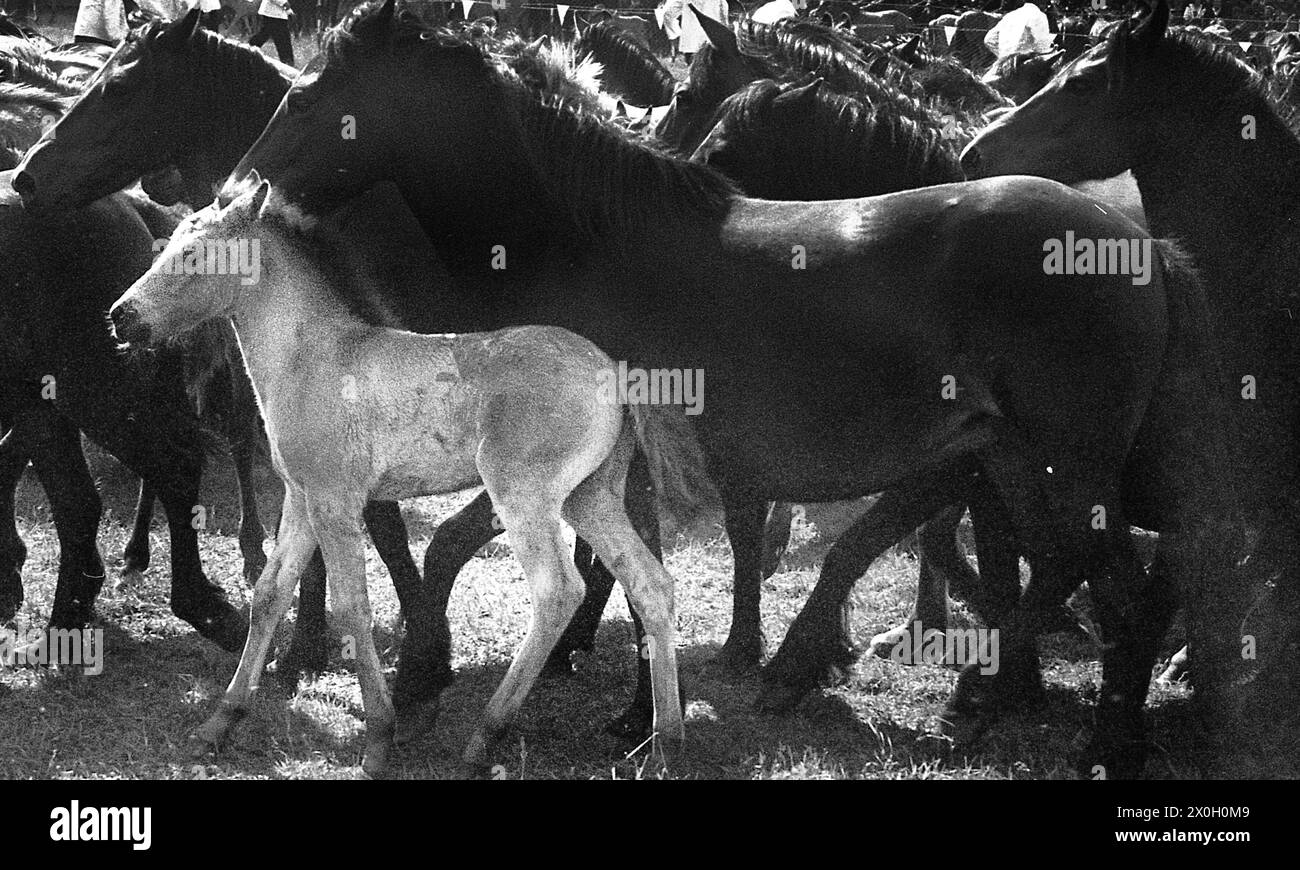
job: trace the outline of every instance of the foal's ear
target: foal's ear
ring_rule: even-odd
[[[269,180],[257,182],[249,204],[249,214],[260,218],[266,206],[271,189],[271,182]]]
[[[724,24],[702,13],[693,4],[688,4],[688,7],[699,23],[708,42],[717,50],[727,57],[740,57],[740,50],[734,32]]]

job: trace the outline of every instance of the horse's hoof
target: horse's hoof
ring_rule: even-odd
[[[1190,661],[1187,647],[1185,646],[1176,653],[1170,659],[1167,666],[1157,679],[1159,683],[1169,685],[1180,681],[1187,676]]]
[[[546,659],[541,675],[542,679],[569,678],[575,676],[578,672],[577,666],[573,659],[574,651],[562,652],[556,650]]]
[[[959,750],[973,746],[987,733],[996,717],[982,711],[962,711],[949,706],[944,711],[938,722],[936,733],[950,741],[954,749]]]
[[[911,632],[909,625],[902,625],[875,635],[871,639],[868,649],[869,654],[882,659],[890,660],[894,658],[894,652],[901,644],[910,642]],[[902,663],[909,664],[920,663],[913,662],[911,656],[906,656]]]
[[[143,571],[137,568],[124,568],[118,575],[112,586],[112,591],[116,594],[121,592],[140,588],[144,583]]]
[[[215,609],[215,615],[199,617],[190,622],[201,635],[213,642],[227,652],[238,654],[242,653],[250,626],[244,613],[222,600]]]
[[[750,641],[742,641],[734,642],[730,637],[720,650],[708,664],[706,669],[708,673],[726,678],[734,678],[753,674],[759,668],[764,652],[764,645],[761,639],[756,642]]]
[[[773,683],[765,683],[760,690],[754,702],[754,709],[760,713],[771,714],[781,714],[791,712],[809,692],[811,687],[802,687]]]
[[[13,618],[22,604],[23,598],[23,592],[20,586],[16,593],[8,591],[0,592],[0,622],[6,622]]]
[[[398,746],[409,744],[431,733],[434,729],[440,713],[440,698],[431,700],[396,710],[396,721],[394,739]]]

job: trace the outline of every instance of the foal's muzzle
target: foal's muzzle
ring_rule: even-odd
[[[148,345],[150,337],[150,328],[147,323],[143,322],[132,303],[126,302],[114,306],[109,312],[115,336],[123,343],[135,345]]]

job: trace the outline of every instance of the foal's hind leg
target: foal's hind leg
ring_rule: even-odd
[[[464,755],[465,762],[477,770],[486,766],[490,747],[499,737],[527,695],[545,663],[546,659],[584,597],[582,580],[571,560],[559,513],[559,503],[547,504],[529,496],[517,497],[506,495],[498,500],[498,510],[507,528],[512,550],[522,566],[532,591],[532,616],[525,639],[517,651],[505,677],[489,702],[482,724],[471,738]]]
[[[305,499],[302,493],[287,489],[278,533],[272,554],[254,590],[250,627],[237,669],[218,708],[194,735],[199,753],[217,749],[246,714],[257,687],[276,627],[292,603],[294,587],[316,548],[316,540],[307,516]]]

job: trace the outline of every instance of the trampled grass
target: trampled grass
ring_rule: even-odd
[[[630,700],[635,666],[631,624],[619,591],[607,609],[595,652],[581,661],[576,677],[540,681],[495,757],[507,776],[533,778],[1057,778],[1077,776],[1070,761],[1086,732],[1100,670],[1094,643],[1055,635],[1042,644],[1048,703],[1032,716],[1009,716],[980,744],[978,754],[958,755],[929,731],[955,681],[955,672],[935,666],[908,667],[879,659],[861,659],[846,685],[813,693],[789,716],[760,715],[752,709],[758,678],[725,679],[707,667],[726,635],[730,617],[731,556],[720,528],[706,522],[689,535],[677,535],[666,561],[677,582],[682,674],[688,697],[687,750],[667,769],[643,752],[630,757],[601,727]],[[191,759],[185,739],[214,707],[237,661],[201,638],[169,612],[168,541],[160,510],[153,532],[153,562],[142,586],[114,593],[107,589],[99,597],[96,626],[104,630],[107,648],[103,674],[89,677],[76,668],[0,670],[0,778],[348,778],[358,776],[363,727],[359,688],[347,664],[336,657],[330,671],[290,688],[266,674],[254,711],[219,758]],[[457,680],[448,691],[434,735],[400,752],[392,774],[404,778],[465,776],[459,756],[525,630],[529,612],[527,585],[506,544],[493,544],[462,570],[450,607]],[[764,587],[763,619],[770,653],[774,651],[810,589],[830,540],[863,509],[860,503],[810,507],[781,569]],[[40,625],[48,617],[57,569],[57,543],[42,491],[29,476],[19,492],[20,529],[28,544],[26,600],[18,619]],[[915,556],[897,548],[880,558],[856,589],[855,638],[860,642],[907,617],[915,583]],[[206,479],[203,501],[213,522],[200,539],[206,572],[237,601],[247,601],[235,536],[237,513],[230,469],[217,461]],[[1190,715],[1187,692],[1177,687],[1153,690],[1150,712],[1157,749],[1147,774],[1158,777],[1195,775],[1179,736]],[[115,577],[131,516],[136,482],[112,461],[95,453],[92,463],[105,498],[101,545]],[[382,564],[371,550],[367,562],[378,649],[392,677],[399,631],[399,607]],[[436,523],[469,498],[468,494],[404,504],[417,562]],[[276,488],[268,471],[261,500],[268,525],[278,513]],[[278,635],[282,647],[288,642],[291,616]]]

